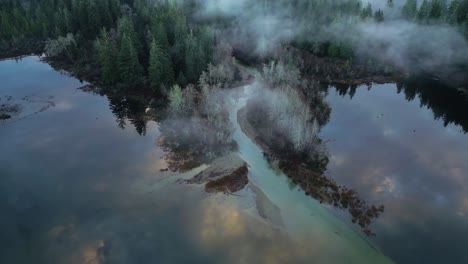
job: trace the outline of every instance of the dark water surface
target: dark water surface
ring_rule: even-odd
[[[195,235],[190,236],[190,226],[200,224],[190,219],[192,208],[196,208],[190,195],[183,191],[184,186],[175,186],[178,196],[170,195],[175,190],[154,191],[166,176],[158,170],[165,167],[162,151],[154,144],[159,136],[156,122],[148,123],[149,136],[140,136],[135,129],[120,129],[111,110],[107,98],[85,93],[77,88],[83,85],[79,81],[59,73],[46,64],[40,63],[37,57],[27,57],[18,63],[12,60],[0,62],[0,95],[5,103],[4,96],[12,96],[11,102],[21,104],[23,109],[18,116],[0,123],[0,263],[137,263],[202,262],[206,258],[193,244]],[[47,109],[33,114],[49,103],[43,101],[52,101],[53,105]],[[23,100],[24,96],[32,100]]]
[[[465,132],[468,114],[468,101],[463,99],[455,92],[441,86],[414,86],[397,89],[392,83],[385,85],[375,85],[369,90],[365,86],[352,90],[330,88],[327,100],[333,109],[330,121],[322,130],[321,137],[325,140],[331,140],[328,144],[330,159],[327,174],[338,182],[356,190],[365,200],[385,205],[385,212],[374,225],[377,236],[374,240],[384,253],[398,263],[468,263],[468,171],[468,136]]]
[[[249,186],[235,196],[205,194],[203,186],[176,184],[178,179],[191,177],[202,170],[204,166],[185,173],[162,172],[167,166],[164,151],[158,147],[157,141],[161,135],[157,123],[138,120],[138,113],[145,109],[129,110],[127,101],[86,93],[78,89],[84,84],[73,78],[59,73],[35,57],[27,57],[20,61],[0,61],[0,104],[18,104],[22,109],[11,118],[0,122],[0,263],[81,263],[91,264],[116,263],[391,263],[351,229],[357,229],[335,217],[327,208],[289,186],[286,177],[273,176],[259,148],[237,129],[233,136],[238,142],[242,156],[251,166],[250,181],[265,193],[262,204],[274,203],[284,220],[284,226],[275,226],[258,216],[258,198],[254,200]],[[327,142],[331,161],[326,174],[341,184],[354,189],[368,202],[385,205],[385,212],[373,225],[377,236],[373,241],[384,253],[398,263],[468,263],[465,247],[468,241],[468,136],[462,132],[467,120],[460,113],[464,102],[446,105],[439,91],[424,96],[423,104],[432,106],[440,119],[434,120],[433,110],[420,107],[419,93],[426,90],[416,87],[406,88],[398,95],[396,85],[376,85],[369,92],[364,86],[343,97],[331,88],[327,99],[332,107],[331,121],[322,129],[321,136]]]

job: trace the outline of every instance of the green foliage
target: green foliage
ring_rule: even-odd
[[[423,21],[429,16],[430,6],[428,1],[427,0],[423,0],[417,14],[417,18],[419,21]]]
[[[169,95],[169,110],[171,114],[175,116],[179,116],[183,114],[184,112],[184,104],[185,102],[183,94],[181,89],[179,85],[173,85],[170,90]]]
[[[202,69],[200,68],[201,64],[201,57],[203,52],[200,48],[197,38],[192,34],[187,35],[185,43],[185,56],[186,74],[186,78],[190,81],[195,81],[198,77]]]
[[[107,85],[111,85],[115,84],[117,79],[116,72],[116,68],[115,57],[117,54],[115,47],[115,45],[109,37],[109,35],[105,29],[103,28],[99,37],[96,42],[96,48],[98,63],[100,65],[103,83]]]
[[[117,60],[118,70],[120,81],[127,87],[136,87],[140,82],[142,75],[142,67],[139,62],[136,50],[130,37],[124,34],[121,41],[119,54]]]
[[[66,55],[70,55],[70,51],[75,47],[76,43],[73,34],[69,33],[66,37],[60,37],[57,39],[49,39],[46,43],[45,48],[45,52],[48,57],[58,57],[58,56],[66,54]]]
[[[171,64],[171,60],[167,54],[161,47],[156,40],[153,39],[150,46],[149,63],[149,68],[148,68],[150,83],[153,90],[156,91],[162,85],[166,85],[168,86],[172,84],[174,79],[173,75],[173,70]]]
[[[29,43],[38,43],[37,47],[43,47],[43,43],[47,40],[46,51],[49,56],[58,59],[66,58],[82,67],[96,64],[100,70],[103,85],[112,85],[121,83],[128,87],[134,87],[146,78],[154,90],[163,85],[168,88],[174,83],[176,74],[180,77],[181,83],[196,82],[200,74],[210,61],[213,43],[213,34],[208,30],[188,22],[183,10],[173,3],[161,1],[155,4],[151,1],[139,0],[32,0],[23,1],[0,1],[0,53],[10,50],[17,50],[19,46],[23,47]],[[73,40],[64,36],[72,32]],[[94,45],[94,53],[88,51]],[[73,47],[73,53],[68,51]],[[25,49],[25,53],[31,52]]]
[[[372,17],[373,13],[371,4],[369,2],[366,7],[362,10],[361,15],[360,15],[362,19],[366,19]]]
[[[413,20],[415,17],[417,13],[417,0],[407,0],[405,4],[402,8],[402,16],[407,19],[409,20]]]
[[[428,15],[429,19],[439,19],[442,15],[443,9],[442,4],[440,0],[432,0],[429,9],[429,13]]]
[[[384,20],[384,12],[380,9],[376,11],[374,15],[374,20],[379,23],[383,22]]]

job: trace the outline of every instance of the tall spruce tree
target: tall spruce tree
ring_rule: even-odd
[[[139,62],[135,47],[134,47],[132,39],[128,35],[124,34],[121,41],[117,62],[118,67],[119,79],[126,87],[134,88],[138,85],[142,76],[142,67]]]
[[[97,58],[101,69],[102,79],[103,83],[107,85],[114,85],[117,79],[115,58],[116,54],[114,43],[112,43],[106,30],[104,27],[101,31],[100,36],[97,40],[96,43]]]
[[[405,19],[412,20],[416,17],[417,13],[417,0],[407,0],[405,4],[402,8],[402,15]]]
[[[150,45],[149,64],[148,71],[151,87],[156,92],[162,83],[162,74],[161,55],[162,51],[160,47],[154,39],[153,39]]]

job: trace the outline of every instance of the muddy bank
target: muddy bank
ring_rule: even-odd
[[[196,175],[191,179],[184,181],[185,183],[192,184],[202,184],[206,183],[205,187],[205,191],[212,193],[215,192],[223,192],[229,194],[234,193],[244,188],[248,184],[248,180],[247,176],[248,172],[248,165],[239,157],[237,153],[230,153],[211,162],[208,168]]]
[[[248,172],[248,168],[245,162],[243,165],[234,171],[230,174],[223,177],[219,179],[207,182],[205,186],[205,192],[221,192],[231,194],[243,189],[248,183],[248,179],[247,176]]]

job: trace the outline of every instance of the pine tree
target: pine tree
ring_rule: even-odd
[[[458,6],[456,12],[457,23],[461,25],[464,25],[465,22],[468,22],[468,0],[462,0]]]
[[[138,58],[133,42],[130,37],[124,34],[121,41],[119,54],[117,59],[119,78],[123,84],[127,87],[134,87],[138,84],[140,79],[142,75],[142,68],[138,60]]]
[[[104,27],[101,31],[100,36],[96,42],[96,47],[98,62],[101,68],[102,78],[103,83],[107,85],[115,84],[116,78],[116,71],[115,58],[116,54],[115,50],[114,45],[110,39],[107,32]]]
[[[185,55],[186,77],[189,82],[197,80],[201,72],[201,59],[200,57],[201,51],[199,47],[197,38],[191,33],[186,37],[185,48]]]
[[[141,48],[141,44],[138,40],[137,34],[134,27],[133,21],[128,16],[124,16],[120,19],[119,24],[118,30],[119,32],[121,42],[122,40],[124,35],[128,36],[131,39],[133,47],[134,47],[136,52],[137,52],[137,57]]]
[[[442,13],[442,2],[441,4],[440,0],[432,0],[430,6],[428,16],[431,19],[438,19],[441,17]]]
[[[153,35],[154,38],[157,42],[161,48],[165,49],[169,47],[169,43],[167,34],[166,29],[164,25],[163,18],[157,15],[154,15],[151,27],[151,31]]]
[[[421,5],[417,14],[417,19],[420,21],[425,21],[429,14],[429,10],[430,6],[428,1],[427,0],[423,0],[423,1]]]
[[[456,16],[457,9],[459,5],[459,0],[452,0],[447,10],[446,18],[446,22],[447,22],[450,24],[456,24],[457,22],[457,14]]]
[[[101,20],[98,8],[96,4],[95,0],[87,0],[86,6],[87,18],[87,32],[84,33],[90,37],[90,38],[94,38],[98,33],[101,27]]]
[[[162,70],[161,59],[160,61],[162,51],[160,47],[154,39],[153,39],[150,46],[149,65],[148,71],[149,75],[150,83],[153,90],[155,91],[158,89],[162,82]]]
[[[375,12],[374,17],[375,21],[379,23],[384,21],[384,12],[380,9]]]
[[[372,11],[372,7],[370,3],[368,3],[366,7],[362,10],[361,15],[360,15],[362,19],[366,19],[372,17],[373,13]]]
[[[415,17],[417,13],[417,0],[407,0],[405,4],[402,8],[402,16],[407,19],[409,20],[413,20]]]

